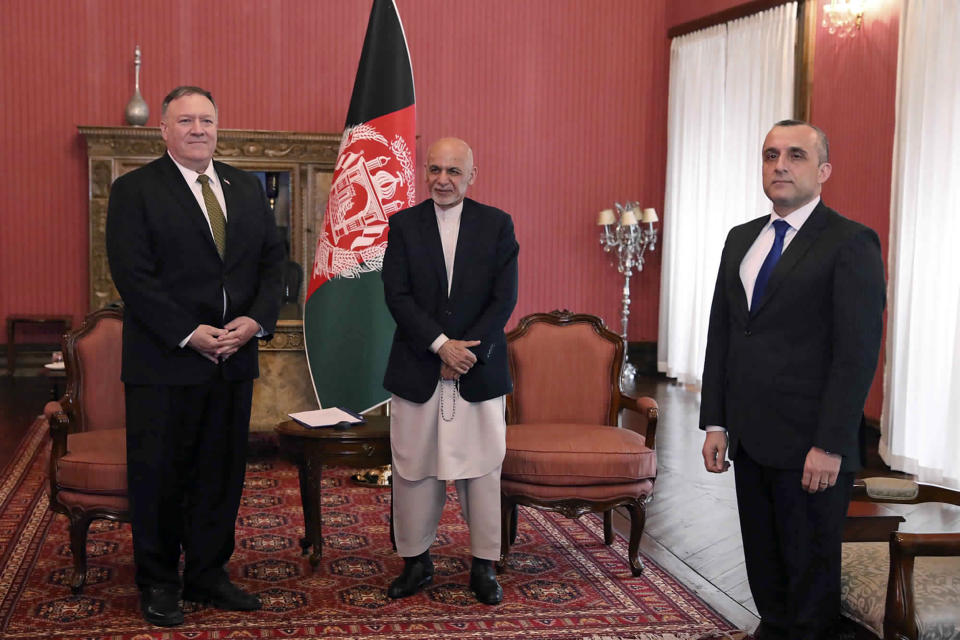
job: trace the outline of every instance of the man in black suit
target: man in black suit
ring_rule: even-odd
[[[778,121],[766,137],[762,151],[763,189],[774,205],[772,213],[731,229],[723,249],[710,318],[703,382],[700,427],[707,431],[702,453],[707,471],[724,472],[730,464],[724,460],[728,449],[733,462],[748,580],[762,620],[757,634],[764,640],[826,638],[840,611],[840,562],[842,530],[855,472],[861,464],[858,440],[863,408],[877,364],[885,299],[884,269],[877,233],[840,215],[820,202],[821,187],[831,174],[827,137],[817,127],[796,120]]]
[[[392,393],[391,439],[393,468],[393,507],[397,552],[405,561],[403,573],[388,587],[391,599],[411,596],[433,579],[433,565],[429,553],[444,505],[447,479],[455,481],[463,514],[470,529],[472,560],[470,586],[479,602],[497,604],[503,597],[492,563],[500,557],[500,472],[505,450],[504,395],[513,389],[508,368],[504,328],[517,302],[517,244],[509,214],[464,197],[477,174],[471,148],[460,139],[444,137],[429,148],[426,165],[426,179],[431,198],[392,216],[382,274],[387,305],[397,324],[383,385]]]
[[[280,302],[283,249],[260,182],[252,175],[212,160],[217,141],[217,108],[209,91],[189,86],[176,88],[163,100],[160,130],[168,152],[152,162],[115,180],[111,190],[105,233],[111,274],[124,303],[122,377],[125,384],[128,475],[136,573],[144,618],[155,625],[172,626],[183,622],[178,564],[182,548],[184,557],[182,598],[232,610],[259,610],[261,600],[230,582],[225,566],[233,551],[235,523],[243,485],[253,383],[258,374],[257,336],[269,337],[274,330]]]

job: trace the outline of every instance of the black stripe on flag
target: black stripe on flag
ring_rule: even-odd
[[[345,126],[350,127],[407,107],[414,103],[415,99],[411,65],[402,26],[393,0],[374,0],[364,42]]]

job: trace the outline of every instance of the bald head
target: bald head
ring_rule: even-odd
[[[469,186],[473,184],[477,173],[472,150],[466,142],[458,138],[448,137],[436,140],[429,148],[425,165],[428,190],[436,205],[443,209],[447,209],[462,202]]]

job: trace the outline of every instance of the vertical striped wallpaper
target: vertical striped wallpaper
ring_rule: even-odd
[[[87,188],[85,150],[77,125],[120,125],[133,85],[133,48],[142,45],[141,90],[151,109],[150,126],[158,124],[160,99],[175,84],[199,84],[215,93],[222,127],[332,132],[342,130],[371,3],[330,0],[167,0],[59,2],[55,0],[6,0],[0,31],[0,136],[0,216],[0,317],[10,313],[73,313],[77,322],[87,310]],[[460,135],[474,146],[480,171],[471,196],[513,213],[520,245],[520,300],[511,325],[523,314],[560,307],[599,315],[618,331],[621,281],[598,246],[595,212],[629,198],[662,211],[665,151],[668,56],[663,0],[611,0],[601,3],[566,0],[451,2],[443,0],[397,0],[413,61],[418,107],[418,153],[440,135]],[[655,340],[657,332],[659,248],[634,284],[630,340]]]
[[[825,131],[830,139],[832,174],[823,191],[824,202],[846,216],[870,226],[879,234],[885,262],[888,257],[893,145],[894,141],[897,63],[899,30],[899,4],[894,0],[877,0],[865,14],[862,29],[854,38],[838,38],[819,27],[815,47],[811,120]],[[875,418],[880,416],[882,406],[883,350],[865,410],[867,416]],[[825,0],[818,0],[821,12]]]

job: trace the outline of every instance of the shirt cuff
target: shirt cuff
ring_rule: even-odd
[[[725,432],[727,431],[724,427],[716,425],[708,425],[704,428],[706,432],[711,432],[720,431]]]
[[[443,344],[449,340],[449,338],[445,334],[441,333],[431,344],[429,348],[432,352],[436,354],[443,345]]]
[[[196,329],[193,331],[184,338],[179,344],[179,348],[184,348],[189,342],[196,330]]]

